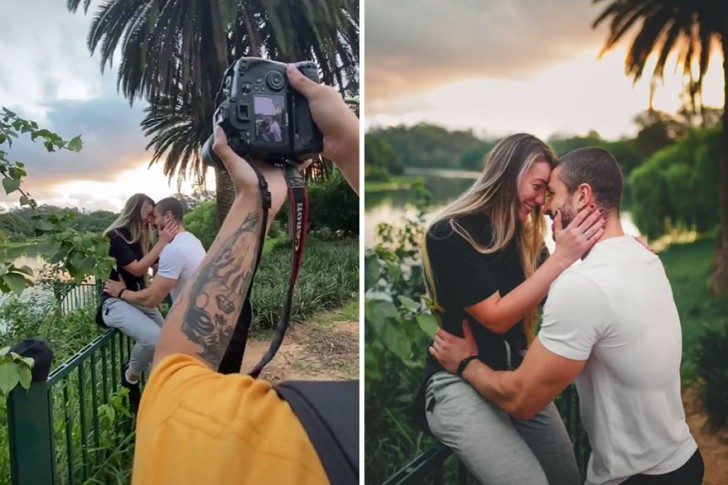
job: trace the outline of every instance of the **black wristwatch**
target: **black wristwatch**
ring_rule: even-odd
[[[461,361],[457,369],[457,375],[462,378],[463,377],[463,373],[465,370],[467,366],[472,360],[476,360],[478,357],[477,355],[473,355],[465,358]]]

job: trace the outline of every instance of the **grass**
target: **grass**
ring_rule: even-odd
[[[681,371],[683,383],[689,386],[695,383],[697,377],[696,366],[700,350],[699,339],[707,329],[717,328],[728,322],[728,298],[712,299],[708,297],[707,286],[711,263],[715,252],[717,242],[715,237],[707,237],[690,244],[672,246],[659,254],[666,268],[667,275],[670,281],[683,328],[683,359]]]
[[[359,321],[359,303],[358,299],[352,299],[341,307],[333,309],[329,311],[322,312],[312,317],[312,321],[325,327],[344,321]]]
[[[311,236],[307,243],[300,273],[295,288],[291,311],[291,321],[306,321],[311,319],[316,313],[338,307],[352,300],[358,300],[359,278],[359,246],[357,238],[325,239]],[[291,251],[288,246],[276,245],[262,260],[254,281],[251,299],[256,317],[256,326],[262,328],[274,328],[281,313],[291,268]]]

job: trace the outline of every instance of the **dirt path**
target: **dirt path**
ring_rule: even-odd
[[[321,325],[313,322],[297,325],[289,329],[281,347],[272,362],[267,365],[260,376],[274,383],[286,380],[342,380],[359,378],[359,323],[355,321],[339,321]],[[270,345],[270,340],[253,339],[248,344],[244,357],[243,368],[245,373],[260,360]]]
[[[697,394],[694,390],[688,389],[683,396],[687,422],[693,435],[699,446],[705,465],[705,473],[703,485],[723,485],[728,484],[728,429],[724,429],[716,433],[711,433],[706,426],[707,416],[700,406]]]

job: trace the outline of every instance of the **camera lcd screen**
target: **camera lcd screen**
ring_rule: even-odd
[[[259,96],[254,96],[254,107],[256,131],[256,140],[266,143],[284,143],[285,131],[284,129],[285,119],[284,109],[285,103],[283,96],[273,95]]]

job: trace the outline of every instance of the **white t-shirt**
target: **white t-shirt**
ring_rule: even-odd
[[[176,286],[169,292],[174,303],[176,302],[184,287],[194,274],[197,268],[202,261],[206,254],[205,250],[201,243],[192,233],[187,231],[177,234],[173,240],[163,248],[160,254],[159,261],[158,275],[170,279],[177,280]]]
[[[543,322],[538,338],[549,351],[569,359],[586,361],[584,369],[576,380],[582,422],[588,434],[592,449],[587,472],[587,484],[614,485],[635,474],[662,474],[677,470],[698,448],[687,426],[680,391],[680,364],[682,352],[681,327],[671,288],[660,259],[648,251],[630,236],[606,239],[596,245],[582,263],[567,270],[552,284],[544,310]]]

